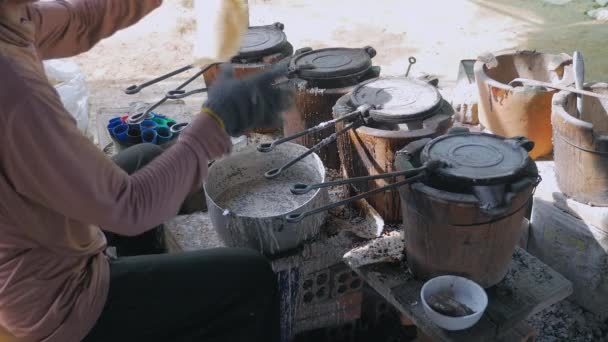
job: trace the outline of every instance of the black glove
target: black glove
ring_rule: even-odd
[[[293,93],[289,86],[272,84],[277,80],[287,76],[287,63],[280,63],[262,72],[241,80],[234,79],[232,66],[223,66],[218,78],[208,90],[208,98],[203,107],[203,111],[217,116],[222,121],[227,132],[231,136],[240,136],[248,129],[277,127],[281,125],[282,119],[280,114],[288,109],[292,103]]]

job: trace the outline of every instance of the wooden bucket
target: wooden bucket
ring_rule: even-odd
[[[591,97],[583,95],[583,113],[578,113],[576,105],[576,95],[567,91],[561,91],[553,97],[552,116],[553,134],[555,150],[554,156],[558,186],[563,193],[577,201],[596,206],[608,206],[608,100]],[[603,83],[587,84],[584,89],[601,94],[608,94],[608,84]]]
[[[409,187],[402,187],[400,191],[402,202],[405,244],[408,265],[415,276],[423,281],[434,277],[448,274],[466,277],[487,288],[499,283],[508,272],[514,250],[521,237],[525,213],[534,188],[530,186],[515,194],[506,211],[498,216],[492,216],[482,212],[478,199],[472,195],[447,192],[430,187],[422,183],[416,183]]]
[[[293,109],[285,113],[285,118],[283,128],[283,135],[288,136],[298,133],[327,121],[332,120],[332,108],[341,97],[349,93],[353,90],[354,86],[349,87],[317,90],[305,87],[303,88],[296,87],[296,93]],[[338,156],[336,141],[324,147],[317,152],[326,167],[333,169],[338,170],[340,166],[340,160]],[[326,130],[306,135],[292,141],[310,148],[324,139],[335,131],[328,127]]]
[[[395,129],[388,127],[375,127],[363,126],[338,137],[338,148],[343,177],[350,178],[383,174],[396,171],[395,164],[396,152],[411,142],[425,138],[432,138],[442,135],[451,127],[453,111],[452,107],[445,100],[443,107],[437,113],[423,121],[422,128],[410,131]],[[401,222],[402,216],[399,193],[396,189],[368,197],[367,201],[382,217],[387,222]],[[390,179],[378,179],[352,186],[355,193],[361,193],[385,186],[394,181]],[[339,117],[355,109],[348,105],[350,95],[344,95],[336,104],[334,108],[334,117]],[[344,127],[344,123],[339,123],[335,129],[340,129]]]

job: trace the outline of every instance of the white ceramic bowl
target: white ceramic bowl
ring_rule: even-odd
[[[479,321],[487,307],[488,303],[488,298],[484,289],[476,283],[468,279],[461,277],[448,275],[434,278],[426,282],[423,286],[421,292],[421,299],[424,310],[429,319],[440,327],[449,331],[463,330],[473,326]],[[455,300],[467,306],[476,313],[467,316],[459,317],[452,317],[441,314],[431,308],[426,300],[432,295],[447,290],[451,290]]]

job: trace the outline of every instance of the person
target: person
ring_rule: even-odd
[[[162,0],[95,0],[49,1],[0,0],[0,199],[0,336],[7,335],[14,341],[70,342],[75,341],[278,341],[279,315],[277,282],[269,263],[263,256],[251,250],[224,248],[177,254],[158,254],[154,247],[129,253],[146,255],[113,257],[106,255],[106,239],[99,227],[118,236],[137,237],[175,215],[188,195],[202,186],[209,161],[230,153],[230,135],[236,136],[251,128],[276,125],[280,113],[288,107],[291,94],[272,83],[286,72],[285,63],[244,80],[235,80],[230,69],[225,69],[211,88],[203,108],[171,148],[163,153],[154,145],[137,145],[111,160],[78,131],[75,121],[63,106],[57,93],[45,76],[42,60],[72,56],[87,51],[102,39],[135,23],[161,5]]]

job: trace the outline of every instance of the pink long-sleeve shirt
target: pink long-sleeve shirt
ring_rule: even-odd
[[[99,227],[124,235],[137,235],[159,224],[177,213],[180,205],[189,192],[200,186],[207,172],[208,160],[230,152],[230,140],[217,122],[205,114],[200,114],[171,149],[131,176],[120,169],[78,131],[75,121],[64,108],[56,91],[46,78],[41,60],[71,56],[88,50],[98,41],[135,22],[162,4],[160,0],[82,0],[24,3],[20,0],[10,0],[0,6],[0,337],[4,331],[21,341],[69,342],[81,340],[93,327],[104,306],[109,286],[109,264],[103,253],[106,241]]]

